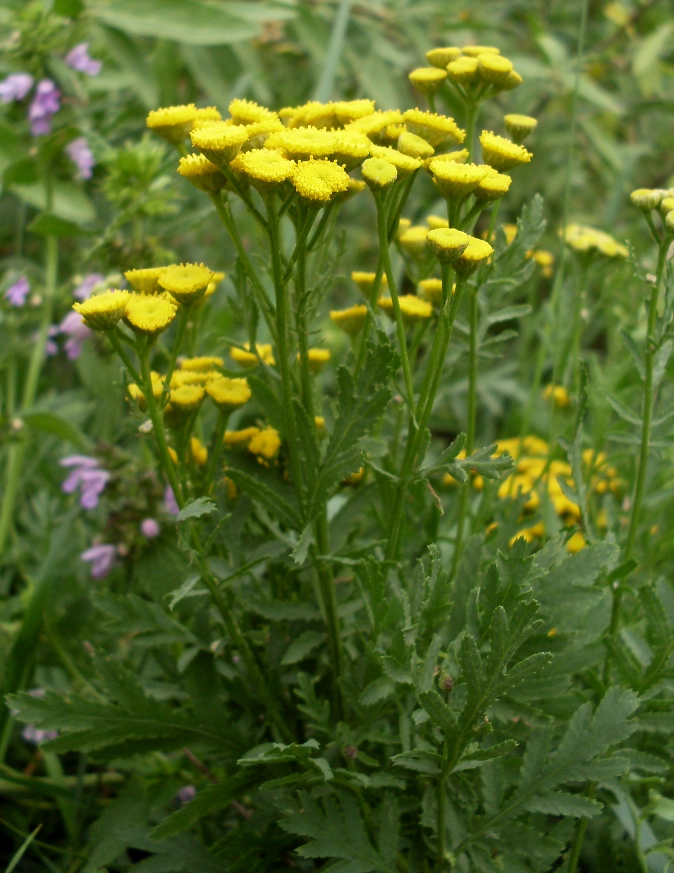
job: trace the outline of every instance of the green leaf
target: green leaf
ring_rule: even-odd
[[[303,522],[294,489],[287,483],[283,482],[278,474],[246,459],[237,457],[235,461],[228,466],[227,474],[246,494],[281,521],[288,526],[298,531],[303,530],[305,526]]]
[[[80,0],[55,0],[54,7],[54,12],[59,15],[66,17],[74,18],[80,15],[84,10],[84,3]]]
[[[610,405],[620,418],[630,424],[637,426],[641,426],[642,422],[641,418],[633,412],[617,397],[607,392],[603,392],[606,399]]]
[[[36,218],[26,229],[33,233],[44,236],[69,237],[75,237],[89,234],[93,232],[85,230],[77,223],[64,219],[52,214],[44,213]]]
[[[233,800],[237,799],[246,788],[254,783],[254,779],[248,778],[247,774],[242,775],[238,774],[215,785],[210,785],[198,792],[192,800],[167,818],[150,832],[150,837],[154,840],[161,841],[191,828],[203,818],[227,808]]]
[[[99,1],[89,4],[89,12],[95,19],[124,32],[137,36],[146,36],[194,45],[211,46],[224,45],[254,38],[258,32],[258,27],[251,24],[238,15],[230,12],[227,4],[194,0],[114,0],[104,4]]]
[[[285,653],[281,661],[281,665],[289,665],[294,664],[302,660],[321,644],[325,642],[325,633],[314,631],[306,631],[293,641]]]
[[[32,842],[42,828],[42,824],[39,824],[32,833],[30,833],[10,860],[8,865],[5,869],[5,873],[11,873],[15,869]]]
[[[64,220],[78,225],[93,221],[97,215],[92,202],[83,190],[73,183],[61,181],[55,181],[53,185],[53,203],[48,205],[45,185],[39,181],[31,184],[23,184],[13,183],[5,186],[19,198],[44,213],[49,207],[52,214]]]
[[[187,503],[180,511],[176,518],[177,522],[181,522],[192,518],[198,518],[216,511],[216,505],[209,497],[199,497]]]
[[[201,596],[208,593],[207,589],[201,589],[193,591],[197,583],[201,581],[201,574],[192,574],[184,581],[180,587],[170,592],[167,596],[169,598],[168,607],[171,612],[179,602],[188,597]]]
[[[491,312],[486,315],[484,321],[487,326],[491,326],[495,324],[523,317],[529,314],[533,309],[527,304],[521,304],[515,305]]]
[[[545,794],[537,795],[523,806],[527,811],[555,815],[569,816],[577,818],[596,815],[602,813],[602,805],[596,801],[577,795],[557,791]]]
[[[81,430],[68,419],[61,416],[56,413],[44,411],[28,411],[22,414],[23,421],[30,427],[51,434],[71,443],[84,450],[90,445],[88,440]]]
[[[364,706],[373,706],[388,698],[394,693],[396,688],[395,683],[386,677],[379,677],[364,688],[357,701]]]

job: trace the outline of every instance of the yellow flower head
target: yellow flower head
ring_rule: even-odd
[[[500,88],[502,84],[507,82],[513,69],[513,63],[506,58],[496,54],[488,53],[482,53],[477,57],[478,65],[478,75],[481,81],[495,86]]]
[[[473,191],[475,198],[482,202],[492,202],[504,196],[508,191],[512,181],[510,176],[496,172],[487,175],[478,185]]]
[[[125,271],[124,275],[134,290],[142,294],[158,294],[161,290],[159,283],[159,277],[167,267],[153,267]]]
[[[369,99],[357,99],[349,101],[338,101],[332,104],[332,107],[339,125],[343,126],[358,119],[367,117],[373,114],[375,105],[374,101]]]
[[[434,159],[430,162],[429,167],[436,185],[443,196],[448,199],[460,199],[474,191],[491,171],[488,166],[472,164],[461,164],[454,161],[443,161]]]
[[[471,83],[477,78],[478,70],[478,62],[476,58],[464,56],[461,56],[447,65],[447,74],[449,79],[454,82],[461,85],[466,85]]]
[[[207,193],[215,193],[226,187],[227,181],[218,167],[202,154],[190,154],[180,158],[178,169],[179,174],[191,181],[196,187]]]
[[[531,162],[532,154],[521,145],[516,144],[505,138],[484,130],[480,136],[484,162],[499,171],[504,171],[520,164]]]
[[[265,144],[266,148],[278,150],[291,160],[304,161],[314,158],[325,158],[330,157],[335,149],[337,142],[335,132],[308,126],[276,132],[270,135]]]
[[[261,191],[272,190],[290,178],[295,170],[297,163],[288,159],[279,151],[266,148],[261,148],[242,153],[232,161],[231,167],[235,172],[244,174],[255,188]]]
[[[425,55],[427,61],[433,66],[445,70],[449,63],[461,56],[462,52],[460,48],[456,47],[439,47],[427,51]]]
[[[237,125],[246,125],[273,120],[278,120],[278,116],[275,112],[252,101],[235,97],[230,103],[228,108],[232,121]]]
[[[411,227],[411,220],[405,217],[401,217],[399,220],[398,225],[396,236],[396,239],[399,240],[402,235]]]
[[[324,416],[315,415],[314,419],[317,435],[319,439],[325,438],[327,435],[327,430]]]
[[[445,69],[440,69],[434,66],[414,69],[408,76],[410,83],[420,92],[426,95],[431,95],[437,92],[447,77],[447,73]]]
[[[364,161],[361,167],[361,172],[366,183],[372,190],[380,190],[389,186],[397,181],[398,173],[396,167],[391,163],[385,159],[372,157]]]
[[[580,252],[596,251],[608,257],[628,257],[629,253],[627,248],[618,242],[609,234],[591,227],[577,224],[571,224],[566,227],[564,238],[568,245]]]
[[[469,241],[467,246],[456,260],[452,261],[452,267],[461,277],[467,277],[472,273],[484,262],[490,257],[493,252],[493,247],[487,242],[470,236]]]
[[[172,412],[177,412],[183,415],[191,414],[199,408],[205,396],[205,390],[203,386],[199,385],[184,385],[170,390],[170,404]]]
[[[587,543],[581,531],[576,531],[566,543],[566,550],[572,554],[575,554],[587,546]]]
[[[403,131],[399,136],[397,140],[397,147],[398,151],[411,157],[423,160],[429,158],[434,155],[434,149],[426,140],[419,136],[408,131]]]
[[[176,304],[162,296],[131,295],[127,303],[124,318],[126,322],[134,331],[150,336],[154,336],[167,329],[176,316],[177,310]]]
[[[171,376],[170,387],[175,388],[190,384],[205,385],[212,381],[219,379],[222,374],[216,370],[194,371],[176,369]]]
[[[469,156],[469,153],[467,149],[461,149],[459,150],[453,151],[433,156],[424,160],[423,165],[427,172],[431,173],[430,166],[431,163],[436,161],[440,162],[465,164]]]
[[[418,159],[406,155],[393,148],[383,146],[371,145],[371,152],[372,158],[376,158],[386,160],[396,168],[399,177],[406,176],[418,169],[422,166],[422,162]]]
[[[214,107],[206,107],[202,108],[197,108],[195,117],[192,126],[192,130],[200,126],[207,126],[217,121],[222,121],[222,116],[218,109]]]
[[[263,148],[267,140],[271,134],[284,130],[285,128],[281,121],[276,117],[266,121],[262,121],[246,125],[248,133],[248,138],[242,147],[242,152],[250,151],[254,149]]]
[[[217,356],[200,356],[198,357],[185,358],[180,361],[180,369],[185,371],[196,372],[206,372],[211,370],[215,367],[223,367],[224,362],[222,358]]]
[[[662,200],[662,191],[658,189],[648,189],[643,188],[634,190],[629,197],[633,205],[644,212],[649,212],[654,209],[659,207]]]
[[[349,177],[345,170],[335,162],[327,160],[311,160],[298,163],[292,177],[292,182],[299,195],[304,199],[315,205],[327,203],[338,193],[347,191],[349,187]]]
[[[227,430],[224,435],[223,442],[226,446],[247,446],[251,439],[260,432],[260,428],[253,426],[250,427],[233,431]]]
[[[260,430],[252,436],[248,443],[248,451],[257,456],[270,460],[276,455],[281,445],[281,440],[278,431],[272,427],[267,427]]]
[[[420,281],[418,285],[418,292],[420,296],[434,306],[440,306],[442,302],[442,281],[438,278],[429,278]]]
[[[369,299],[374,283],[376,276],[374,272],[353,271],[351,274],[351,279],[357,286],[365,298]],[[379,289],[384,289],[388,287],[388,281],[386,275],[382,274]]]
[[[466,250],[472,238],[467,234],[462,231],[452,228],[439,228],[434,230],[430,230],[427,235],[427,244],[433,254],[443,263],[454,261]]]
[[[559,408],[564,408],[570,406],[570,399],[568,391],[564,386],[559,385],[547,384],[542,393],[543,398],[547,400],[552,398],[555,406]]]
[[[354,336],[358,334],[362,328],[367,315],[367,307],[363,304],[359,304],[348,308],[340,310],[331,310],[329,314],[334,324],[343,330],[349,335]]]
[[[146,121],[147,127],[173,144],[181,143],[189,133],[197,116],[197,107],[193,104],[186,104],[160,108],[149,112]]]
[[[428,215],[426,218],[426,222],[428,226],[431,230],[442,228],[449,228],[449,223],[447,219],[443,217],[436,215]]]
[[[419,225],[409,227],[403,232],[398,235],[398,241],[403,250],[409,255],[413,257],[422,259],[426,257],[427,253],[427,235],[428,231],[425,226]]]
[[[529,255],[533,261],[541,267],[542,275],[546,278],[553,276],[554,255],[550,251],[541,249],[535,249],[530,252]]]
[[[403,114],[398,110],[379,110],[354,120],[347,125],[345,129],[348,130],[362,133],[372,140],[377,142],[381,138],[381,134],[391,125],[400,123],[403,118]]]
[[[114,290],[91,297],[83,302],[73,303],[73,309],[81,315],[86,326],[94,330],[104,331],[113,329],[124,314],[131,295],[128,291],[120,290]]]
[[[208,159],[219,167],[226,167],[236,156],[248,138],[248,130],[246,126],[228,124],[225,120],[206,127],[191,131],[191,139],[193,146],[199,149]]]
[[[455,143],[462,143],[465,138],[465,131],[459,128],[453,118],[415,108],[406,110],[403,115],[403,119],[409,132],[415,134],[426,141],[434,148],[451,141]]]
[[[334,197],[334,202],[338,203],[342,203],[361,192],[367,187],[364,181],[357,179],[353,179],[349,177],[349,183],[348,187],[345,191],[337,193]]]
[[[159,278],[159,285],[170,293],[173,298],[180,303],[188,305],[197,301],[203,296],[207,287],[214,277],[214,272],[202,264],[183,264],[167,266]]]
[[[206,392],[218,407],[223,411],[228,412],[241,407],[250,400],[251,394],[251,390],[247,381],[245,378],[228,378],[223,376],[215,380],[209,381],[206,385]]]
[[[432,307],[431,303],[414,295],[404,295],[399,297],[399,304],[402,317],[405,324],[411,325],[423,320],[431,317],[432,313]],[[392,319],[394,317],[393,302],[391,298],[383,297],[376,302]]]
[[[207,463],[208,457],[208,451],[198,438],[194,436],[190,438],[190,451],[193,459],[197,465],[203,467]]]
[[[317,374],[322,371],[330,359],[331,355],[329,350],[316,347],[308,349],[308,357],[309,367],[312,373]]]
[[[236,362],[247,368],[255,367],[261,362],[268,366],[273,366],[275,361],[271,344],[256,344],[256,353],[250,352],[250,345],[246,344],[244,348],[231,347],[230,352],[230,357]]]
[[[463,56],[464,55],[471,58],[477,58],[481,55],[485,54],[498,55],[500,54],[500,49],[494,46],[474,45],[467,45],[462,47]]]
[[[507,132],[516,144],[521,144],[524,140],[537,126],[537,119],[529,116],[517,114],[509,114],[504,116],[504,122]]]
[[[135,383],[131,383],[126,387],[130,397],[137,402],[139,409],[144,412],[147,408],[147,403],[144,395],[139,386]],[[150,374],[153,395],[155,399],[159,399],[163,395],[164,383],[162,378],[157,372],[153,371]]]
[[[348,171],[354,168],[363,162],[370,155],[371,144],[370,140],[363,134],[355,131],[344,130],[334,132],[334,146],[332,151],[327,157],[342,165]]]

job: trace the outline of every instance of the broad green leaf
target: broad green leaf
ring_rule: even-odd
[[[187,503],[180,511],[176,518],[178,522],[186,521],[191,518],[198,518],[211,513],[215,511],[217,507],[211,499],[206,497],[199,497]]]
[[[89,445],[89,441],[79,428],[68,419],[61,416],[56,413],[44,411],[28,411],[22,414],[23,421],[30,427],[56,436],[75,445],[85,451]]]

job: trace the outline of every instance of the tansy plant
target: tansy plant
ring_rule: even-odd
[[[97,699],[19,696],[12,701],[24,720],[63,732],[50,746],[118,760],[137,742],[159,754],[186,747],[204,777],[196,798],[155,826],[152,838],[187,851],[177,834],[208,818],[201,835],[223,869],[242,870],[238,856],[258,869],[334,870],[340,873],[458,871],[576,870],[587,822],[609,803],[631,808],[630,761],[645,774],[657,773],[654,748],[644,755],[629,739],[636,730],[656,730],[666,707],[671,626],[656,586],[643,589],[645,643],[620,638],[622,582],[633,571],[647,468],[654,391],[669,340],[670,302],[660,300],[674,206],[662,192],[634,192],[660,248],[649,304],[646,346],[638,359],[644,382],[641,450],[624,560],[612,532],[627,487],[605,454],[568,447],[569,463],[554,457],[555,446],[528,432],[478,448],[479,365],[513,334],[491,329],[529,314],[530,305],[507,303],[538,267],[550,270],[552,258],[534,248],[543,226],[540,197],[528,205],[516,229],[499,226],[497,209],[534,155],[521,143],[537,126],[533,117],[506,113],[500,133],[476,126],[485,100],[500,108],[522,77],[494,46],[435,47],[409,79],[430,107],[380,110],[367,98],[271,109],[237,97],[226,114],[189,104],[150,111],[146,124],[179,152],[178,174],[209,198],[235,253],[230,263],[145,264],[124,273],[130,289],[100,293],[73,307],[116,350],[127,377],[130,408],[177,505],[177,529],[191,572],[168,599],[171,616],[137,598],[127,608],[129,646],[152,627],[166,680],[147,689],[133,670],[98,659]],[[341,287],[343,307],[330,309],[340,210],[354,198],[375,217],[376,253]],[[225,276],[235,289],[245,335],[219,338],[207,327]],[[449,441],[433,427],[459,372],[465,431]],[[555,378],[544,395],[581,428],[583,408]],[[422,226],[404,215],[415,186],[435,192],[435,208]],[[564,239],[575,248],[608,245],[598,233],[569,226]],[[455,118],[435,111],[445,97],[462,112]],[[645,847],[635,838],[635,854],[643,862]],[[205,851],[190,869],[206,869]]]

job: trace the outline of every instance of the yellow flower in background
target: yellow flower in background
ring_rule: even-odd
[[[312,158],[326,158],[331,156],[337,144],[336,134],[332,131],[307,126],[284,130],[270,135],[265,144],[265,148],[278,150],[289,159],[299,161],[307,161]]]
[[[178,173],[191,182],[198,188],[207,193],[215,193],[222,190],[228,182],[218,167],[202,154],[190,154],[180,158],[178,169]]]
[[[113,329],[124,315],[131,296],[130,292],[123,290],[114,290],[94,296],[82,302],[74,303],[72,308],[81,315],[85,325],[93,330],[104,331]]]
[[[260,432],[260,428],[253,426],[244,429],[232,431],[228,430],[224,433],[223,442],[227,447],[247,447],[251,439]]]
[[[351,278],[365,298],[369,299],[374,283],[376,276],[375,272],[352,271]],[[385,290],[388,286],[388,281],[386,275],[382,274],[380,282],[380,289]]]
[[[423,160],[433,156],[435,149],[426,140],[419,136],[408,131],[404,131],[399,134],[397,141],[397,150],[402,153],[414,158]]]
[[[437,92],[447,77],[447,71],[433,66],[429,67],[424,67],[413,70],[408,77],[411,84],[420,92],[426,95],[431,95]]]
[[[504,196],[508,191],[512,181],[510,176],[496,172],[487,175],[472,192],[477,201],[488,203],[486,202],[492,202]]]
[[[429,167],[436,185],[441,194],[447,199],[461,199],[475,190],[485,177],[492,172],[487,165],[464,164],[453,161],[443,161],[434,159],[429,162]]]
[[[220,379],[222,375],[218,370],[194,371],[176,369],[171,376],[170,387],[175,388],[185,385],[205,385],[212,381]]]
[[[369,156],[371,148],[371,142],[364,134],[354,131],[340,131],[334,132],[334,147],[328,157],[344,167],[347,172],[359,165]]]
[[[431,317],[432,313],[432,307],[431,303],[414,295],[404,295],[399,297],[399,304],[403,321],[406,325],[411,325]],[[376,302],[391,318],[394,318],[393,305],[393,301],[391,298],[383,297]]]
[[[559,408],[564,408],[570,406],[570,399],[568,391],[563,385],[555,385],[549,384],[543,389],[542,396],[547,400],[552,398],[555,406]]]
[[[403,113],[399,110],[377,110],[365,116],[355,119],[348,124],[344,129],[362,133],[372,140],[377,140],[378,136],[390,125],[400,123],[403,119]]]
[[[628,257],[629,253],[627,248],[618,242],[610,235],[594,228],[573,223],[566,226],[563,237],[567,244],[577,251],[581,252],[596,251],[608,257]]]
[[[196,129],[191,132],[192,145],[197,148],[213,163],[220,167],[226,167],[237,155],[248,138],[248,131],[245,125],[232,125],[223,120],[203,128]]]
[[[533,155],[522,146],[512,142],[504,137],[499,136],[489,131],[483,131],[480,137],[484,162],[500,172],[510,169],[518,165],[530,162]]]
[[[551,252],[541,249],[535,249],[528,253],[532,260],[541,267],[542,275],[546,278],[550,278],[553,274],[554,257]]]
[[[430,173],[430,164],[437,161],[441,163],[443,162],[465,164],[469,156],[469,153],[467,149],[458,150],[437,155],[424,159],[423,164],[424,168]]]
[[[175,300],[184,305],[192,304],[202,297],[215,274],[203,264],[183,264],[167,266],[158,278],[159,285],[168,292]]]
[[[358,119],[367,117],[373,114],[375,110],[375,104],[374,100],[368,99],[356,99],[349,101],[337,101],[332,104],[332,108],[339,125],[344,126]]]
[[[144,412],[147,408],[147,403],[144,395],[139,386],[135,383],[131,383],[126,387],[130,397],[137,402],[139,409]],[[159,373],[152,370],[150,374],[153,396],[157,400],[162,396],[164,388],[164,382]]]
[[[490,258],[493,252],[493,247],[486,241],[471,237],[468,244],[458,258],[451,262],[452,267],[459,276],[466,277],[473,273],[480,265]]]
[[[466,85],[472,83],[477,78],[478,70],[478,62],[476,58],[464,56],[461,56],[447,65],[447,70],[448,78],[459,85]]]
[[[312,373],[317,374],[321,372],[330,360],[331,354],[329,350],[316,347],[308,349],[307,355],[310,369]],[[298,352],[298,359],[300,357]]]
[[[500,50],[498,47],[481,45],[467,45],[462,47],[462,52],[466,57],[477,58],[481,55],[500,55]]]
[[[210,371],[215,367],[223,367],[224,363],[222,358],[218,356],[202,356],[182,359],[179,364],[181,370],[200,372]]]
[[[285,129],[283,123],[276,117],[266,121],[262,121],[246,125],[248,133],[248,138],[241,148],[241,152],[245,152],[264,147],[270,135],[277,132]]]
[[[644,212],[648,212],[659,207],[663,198],[663,191],[659,189],[649,189],[641,188],[633,191],[630,195],[630,199],[633,205]]]
[[[192,436],[190,439],[190,452],[193,459],[197,465],[202,467],[206,465],[208,458],[208,452],[206,448],[197,437]]]
[[[418,159],[402,153],[396,149],[385,146],[371,145],[371,158],[382,159],[392,164],[396,169],[399,177],[407,176],[422,166],[422,162]]]
[[[345,170],[340,166],[332,161],[312,158],[297,165],[292,176],[292,183],[300,196],[314,205],[320,205],[329,202],[337,193],[346,191],[349,187],[349,178]]]
[[[273,366],[275,361],[271,344],[256,344],[256,353],[251,353],[249,344],[245,344],[244,348],[231,347],[230,352],[230,357],[236,362],[247,368],[255,367],[261,362],[268,366]]]
[[[177,312],[176,304],[161,296],[131,295],[126,306],[124,318],[126,322],[134,331],[150,336],[154,336],[166,330],[174,319]]]
[[[147,117],[146,122],[148,128],[173,144],[181,143],[190,132],[197,115],[197,109],[194,103],[165,107],[150,111]]]
[[[261,122],[267,122],[271,120],[278,120],[277,113],[252,101],[240,98],[235,98],[230,103],[228,108],[232,121],[237,125],[249,125]]]
[[[248,443],[248,451],[253,454],[268,460],[272,459],[277,453],[281,445],[281,439],[277,430],[272,427],[267,427],[259,430],[252,436]]]
[[[418,285],[418,292],[419,296],[430,303],[434,306],[440,306],[442,303],[442,280],[438,278],[430,278],[419,281]],[[451,289],[452,292],[456,289],[454,284]]]
[[[207,382],[205,390],[208,395],[221,410],[227,412],[239,408],[249,401],[252,396],[250,386],[245,378],[229,378],[222,376],[217,379]]]
[[[479,78],[486,83],[499,87],[509,79],[509,75],[513,70],[513,65],[511,61],[504,57],[493,53],[480,53],[477,57]]]
[[[521,144],[526,137],[536,128],[538,123],[536,119],[529,116],[517,114],[508,114],[504,116],[504,124],[509,135],[516,144]]]
[[[171,389],[169,398],[171,410],[186,415],[190,414],[199,408],[205,396],[205,390],[203,386],[199,385],[183,385],[175,389]]]
[[[460,144],[465,140],[465,132],[457,124],[453,118],[415,108],[406,110],[402,115],[402,119],[405,123],[408,131],[420,137],[435,148],[445,145],[450,142]]]
[[[427,224],[430,230],[445,228],[449,228],[449,223],[447,219],[443,217],[436,215],[427,215],[426,220]]]
[[[397,239],[402,249],[409,255],[416,258],[422,259],[426,257],[428,253],[427,246],[427,238],[428,230],[425,226],[420,225],[416,226],[411,226],[399,233]]]
[[[443,69],[445,69],[449,63],[461,56],[462,50],[457,47],[439,47],[427,51],[425,55],[426,60],[433,66]]]
[[[329,315],[334,324],[351,336],[357,335],[363,327],[367,314],[367,307],[363,304],[359,304],[348,308],[340,310],[330,310]]]
[[[156,267],[128,270],[123,274],[134,290],[142,294],[158,294],[161,290],[159,283],[159,278],[166,267]]]
[[[361,167],[361,172],[366,183],[372,190],[380,190],[393,184],[397,180],[398,174],[396,167],[386,159],[372,157],[364,161]]]
[[[261,148],[241,153],[231,162],[231,169],[246,176],[252,185],[262,192],[273,189],[292,177],[296,167],[296,163],[288,159],[279,151],[267,148]]]

